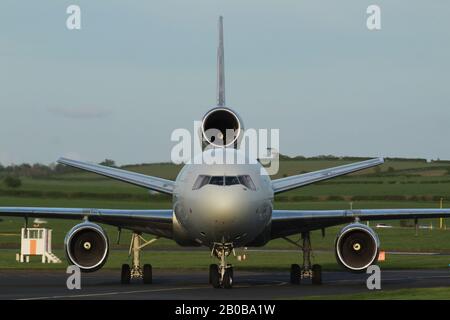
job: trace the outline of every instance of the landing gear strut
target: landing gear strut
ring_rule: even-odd
[[[230,253],[234,252],[232,244],[215,243],[212,248],[211,255],[213,255],[220,260],[220,264],[211,264],[209,268],[209,281],[211,285],[215,288],[224,288],[228,289],[232,288],[233,282],[233,268],[231,264],[226,264],[226,259],[230,254]]]
[[[141,269],[140,255],[141,249],[149,245],[157,240],[159,238],[155,238],[148,241],[143,238],[140,234],[134,232],[132,235],[129,251],[129,256],[133,255],[132,256],[132,265],[124,264],[122,265],[121,278],[121,284],[129,284],[131,279],[142,279],[144,284],[152,284],[152,268],[151,264],[144,264]]]
[[[310,232],[304,232],[300,235],[302,236],[302,245],[299,245],[298,243],[286,238],[285,239],[290,242],[301,248],[302,252],[303,263],[301,267],[297,264],[292,264],[290,272],[290,282],[293,284],[300,284],[302,279],[311,279],[313,284],[322,284],[322,270],[321,266],[317,264],[311,265],[311,254],[312,252],[310,236]]]

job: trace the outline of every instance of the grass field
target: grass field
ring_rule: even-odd
[[[207,271],[209,264],[218,262],[215,258],[210,257],[209,250],[205,248],[201,250],[182,249],[178,248],[177,250],[163,251],[165,250],[144,250],[141,258],[147,263],[151,263],[155,269],[201,269]],[[231,258],[230,260],[237,270],[258,270],[262,271],[266,270],[288,271],[292,263],[299,263],[300,256],[299,253],[282,251],[246,251],[247,259],[243,261]],[[388,255],[387,261],[379,263],[381,270],[398,269],[426,269],[447,268],[450,261],[450,256],[410,256]],[[28,263],[19,263],[15,261],[15,255],[18,250],[10,249],[2,249],[0,252],[0,269],[26,269],[30,268],[43,269],[65,269],[67,266],[66,260],[63,250],[55,250],[54,253],[64,261],[60,264],[42,264],[39,258],[34,258]],[[313,262],[321,265],[325,271],[336,271],[342,269],[337,263],[333,252],[321,252],[314,253]],[[120,270],[122,263],[131,263],[127,250],[112,250],[104,269]],[[243,250],[237,250],[237,254],[243,253]]]
[[[403,161],[388,161],[377,169],[372,169],[291,191],[281,195],[275,205],[276,209],[348,209],[351,203],[353,208],[403,208],[438,207],[440,198],[444,198],[444,206],[450,203],[450,163],[445,162]],[[0,206],[44,206],[98,208],[125,208],[140,209],[171,208],[171,198],[164,196],[150,195],[147,190],[80,171],[41,178],[21,177],[22,185],[18,188],[9,188],[0,181]],[[450,253],[450,221],[448,221],[449,230],[438,230],[438,219],[420,221],[420,225],[433,225],[433,229],[420,229],[417,237],[413,228],[400,227],[400,221],[388,221],[395,228],[375,229],[380,237],[382,249],[390,251],[433,252]],[[179,248],[172,240],[160,239],[143,252],[143,260],[152,263],[155,268],[180,268],[205,269],[214,259],[210,257],[208,250]],[[0,224],[0,269],[21,268],[65,268],[66,264],[41,264],[38,259],[26,265],[15,262],[15,254],[19,251],[20,229],[23,225],[23,219],[6,217]],[[265,270],[287,270],[290,264],[299,262],[300,253],[273,251],[248,251],[246,261],[232,261],[238,269]],[[422,255],[402,256],[387,254],[387,261],[379,263],[382,269],[422,268],[448,268],[450,256],[426,256]],[[332,251],[336,234],[341,226],[328,228],[324,237],[318,232],[312,232],[312,245],[315,250],[314,261],[323,265],[324,270],[334,270],[339,269]],[[281,161],[279,174],[274,178],[345,164],[353,161],[335,160],[299,160]],[[121,264],[129,260],[127,251],[131,234],[127,231],[123,232],[121,243],[116,245],[116,228],[104,226],[110,238],[112,250],[105,268],[118,269]],[[416,291],[382,292],[374,294],[349,296],[345,299],[388,298],[419,298],[431,294],[437,298],[447,296],[444,289],[421,289]],[[64,260],[63,240],[68,230],[77,222],[65,220],[49,220],[46,226],[53,229],[53,247],[56,254]],[[175,178],[180,167],[168,164],[130,165],[126,169],[171,179]],[[296,249],[293,245],[278,238],[260,249]],[[372,227],[378,222],[371,222]],[[299,236],[292,236],[293,241]]]
[[[450,288],[440,287],[438,288],[424,288],[406,289],[386,291],[381,290],[355,294],[341,295],[330,295],[318,296],[300,297],[296,299],[309,300],[448,300],[450,297]]]

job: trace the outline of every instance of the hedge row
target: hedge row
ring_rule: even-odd
[[[49,191],[27,190],[10,190],[0,189],[0,196],[21,197],[51,198],[62,199],[93,199],[116,200],[135,200],[142,201],[149,200],[156,201],[166,201],[171,199],[170,196],[162,194],[138,194],[116,193],[102,193],[76,192],[71,192]]]
[[[0,196],[19,197],[51,198],[58,199],[92,199],[142,201],[171,201],[171,196],[160,194],[138,194],[116,193],[100,193],[76,192],[70,193],[55,191],[7,190],[0,190]],[[357,195],[353,196],[341,195],[307,196],[296,195],[294,196],[279,195],[275,196],[275,201],[286,202],[319,201],[439,201],[442,197],[446,200],[450,200],[450,196],[422,195]]]
[[[434,201],[438,202],[442,198],[446,201],[450,200],[450,196],[419,195],[369,195],[349,196],[331,195],[329,196],[276,196],[274,201],[285,202],[291,202],[314,201]]]

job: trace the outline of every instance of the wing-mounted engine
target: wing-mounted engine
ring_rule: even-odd
[[[106,263],[109,251],[109,240],[104,230],[99,225],[88,222],[83,222],[73,227],[66,236],[65,241],[65,247],[66,255],[70,263],[79,267],[84,272],[92,272],[98,270]]]
[[[371,265],[377,263],[380,244],[377,234],[369,227],[360,223],[353,223],[343,228],[337,235],[335,246],[337,261],[343,266],[353,272],[363,272]]]

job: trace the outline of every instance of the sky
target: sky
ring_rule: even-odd
[[[0,163],[52,163],[60,156],[96,162],[109,158],[121,164],[168,161],[174,143],[170,139],[172,131],[178,128],[193,130],[193,120],[199,120],[216,102],[216,56],[218,15],[224,15],[226,87],[226,104],[240,114],[247,128],[280,128],[280,150],[282,154],[311,156],[324,154],[360,156],[411,157],[450,159],[450,40],[450,2],[446,0],[423,1],[405,0],[373,1],[359,0],[258,1],[212,0],[94,1],[90,0],[54,1],[3,0],[0,4]],[[381,9],[381,30],[369,31],[366,26],[367,6],[377,4]],[[81,7],[81,30],[68,30],[66,9],[71,3]]]

